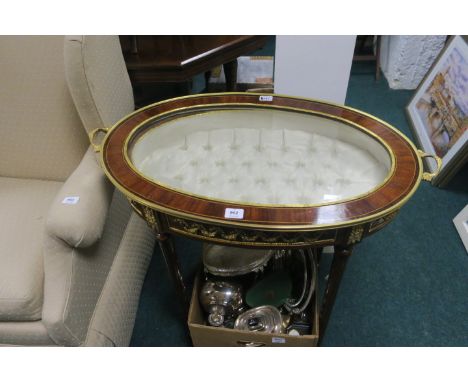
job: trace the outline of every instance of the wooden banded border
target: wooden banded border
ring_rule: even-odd
[[[271,102],[260,101],[260,95],[251,93],[224,93],[222,94],[208,94],[178,98],[155,104],[134,113],[118,123],[107,134],[101,151],[104,168],[108,176],[115,185],[129,197],[158,210],[191,217],[197,220],[215,221],[229,225],[248,225],[262,227],[269,229],[304,229],[316,227],[334,227],[350,225],[357,221],[368,221],[399,207],[414,191],[421,179],[421,163],[415,148],[398,133],[384,123],[358,111],[339,106],[318,101],[274,95]],[[289,107],[322,113],[341,118],[357,124],[380,137],[391,149],[395,157],[395,171],[385,185],[371,193],[359,199],[321,206],[301,207],[246,206],[239,203],[232,203],[213,201],[175,191],[153,183],[133,171],[126,161],[123,153],[125,141],[134,128],[148,119],[163,113],[182,108],[215,104],[251,105]],[[244,218],[241,222],[223,218],[226,207],[244,209]]]

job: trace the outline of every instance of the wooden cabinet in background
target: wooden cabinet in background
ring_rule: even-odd
[[[176,88],[176,95],[190,94],[191,79],[197,74],[204,73],[207,81],[212,69],[223,64],[226,77],[226,91],[235,91],[237,79],[237,57],[247,54],[264,46],[267,41],[268,36],[153,36],[119,36],[125,61],[135,94],[137,105],[141,106],[145,103],[144,98],[148,98],[148,91],[162,89],[169,84]]]

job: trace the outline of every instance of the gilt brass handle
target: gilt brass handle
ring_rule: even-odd
[[[91,146],[93,147],[95,153],[96,152],[100,152],[102,147],[101,146],[101,145],[94,142],[94,140],[97,135],[97,134],[101,132],[105,134],[107,133],[109,129],[107,128],[96,128],[88,134]]]
[[[436,155],[426,153],[421,150],[418,150],[418,153],[421,158],[430,157],[434,159],[437,163],[437,170],[433,173],[423,172],[422,177],[422,179],[426,181],[430,181],[439,173],[442,166],[442,162],[441,158]]]

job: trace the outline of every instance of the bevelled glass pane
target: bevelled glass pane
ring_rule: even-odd
[[[203,197],[245,204],[304,205],[327,203],[358,197],[371,191],[383,183],[391,168],[391,158],[386,148],[375,138],[358,128],[337,120],[307,113],[270,109],[253,109],[216,110],[181,116],[149,129],[130,146],[130,158],[137,170],[147,178],[170,188]]]

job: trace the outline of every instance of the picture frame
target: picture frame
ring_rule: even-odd
[[[468,160],[468,44],[462,36],[453,36],[449,40],[416,90],[406,109],[407,116],[413,129],[414,136],[421,149],[430,154],[438,155],[442,160],[442,164],[439,174],[431,180],[434,185],[444,186]],[[426,165],[431,172],[435,172],[437,167],[436,162],[431,159],[426,159]]]
[[[457,215],[453,220],[453,222],[455,226],[464,245],[467,252],[468,254],[468,205],[466,205]]]

